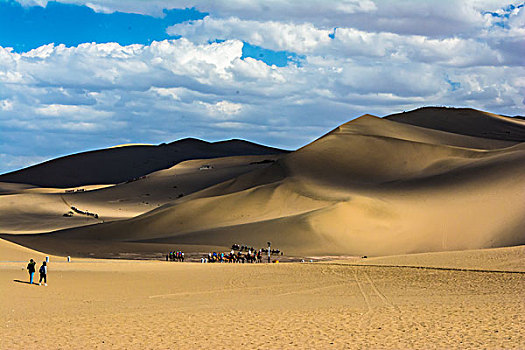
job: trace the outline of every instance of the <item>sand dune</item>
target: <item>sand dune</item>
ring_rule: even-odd
[[[163,169],[167,169],[184,160],[246,155],[264,155],[285,153],[285,151],[241,140],[233,140],[211,143],[196,139],[187,138],[170,143],[156,146],[140,145],[124,146],[75,154],[55,159],[17,171],[0,175],[0,182],[9,182],[30,184],[42,187],[57,187],[64,188],[88,185],[113,184],[124,182]]]
[[[220,169],[184,172],[185,166],[194,170],[204,163],[196,160],[180,166],[175,178],[187,176],[188,182],[201,183],[181,198],[160,203],[164,205],[150,211],[128,210],[134,216],[128,219],[57,231],[51,234],[31,236],[2,236],[7,239],[58,254],[107,256],[96,248],[97,244],[110,244],[120,251],[130,251],[157,254],[159,249],[180,245],[201,252],[201,246],[228,247],[234,242],[262,246],[269,240],[289,254],[297,256],[314,255],[387,255],[424,252],[488,248],[525,244],[525,201],[525,161],[524,124],[519,120],[466,109],[428,108],[382,118],[366,115],[351,121],[297,151],[274,158],[251,169],[241,166],[238,172],[228,172],[229,176],[215,175]],[[126,193],[142,193],[140,180],[136,192],[123,186],[103,189],[84,195],[94,203],[106,202],[101,206],[110,211],[126,204],[107,201],[111,192],[115,198],[123,198]],[[151,176],[151,191],[165,179],[172,180],[172,173],[165,171]],[[159,187],[153,198],[167,193]],[[202,174],[206,180],[197,180]]]
[[[42,188],[29,185],[12,183],[0,183],[0,191],[4,196],[0,204],[0,233],[40,233],[66,228],[131,218],[210,186],[254,170],[266,167],[280,155],[264,155],[262,156],[241,156],[185,161],[167,169],[155,172],[135,181],[114,185],[94,185],[82,186],[83,191],[79,192],[72,189]],[[75,214],[69,218],[62,215],[71,211],[71,206],[97,214],[98,218]],[[210,170],[199,170],[204,166],[211,166]]]

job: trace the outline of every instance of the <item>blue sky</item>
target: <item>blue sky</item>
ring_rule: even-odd
[[[162,16],[144,15],[133,13],[116,12],[110,13],[97,13],[91,8],[84,5],[69,4],[52,1],[48,2],[46,7],[36,6],[25,6],[14,0],[0,1],[0,46],[13,48],[15,52],[25,52],[49,43],[62,44],[69,46],[76,46],[80,44],[93,42],[100,43],[116,42],[121,45],[140,44],[147,45],[154,41],[178,38],[178,35],[169,35],[166,31],[168,26],[189,21],[203,19],[208,13],[198,11],[194,8],[174,9],[164,9]],[[298,56],[290,52],[268,50],[245,42],[243,49],[243,57],[253,57],[270,65],[285,66],[289,60],[298,60]]]
[[[112,13],[98,13],[89,7],[55,2],[49,2],[46,7],[34,6],[25,7],[13,0],[0,2],[0,45],[7,47],[13,47],[16,52],[24,52],[52,42],[69,46],[74,46],[87,42],[95,42],[99,43],[116,42],[122,45],[137,44],[148,44],[155,40],[160,41],[171,37],[165,32],[168,26],[177,23],[205,18],[206,14],[193,9],[179,9],[165,10],[163,18],[129,13],[116,12]]]
[[[428,105],[466,106],[508,115],[524,114],[525,77],[525,12],[523,2],[491,0],[424,2],[413,0],[278,1],[200,0],[59,0],[0,0],[0,173],[14,170],[58,156],[125,143],[161,143],[187,137],[215,140],[238,138],[289,149],[300,147],[338,125],[365,113],[384,115]]]

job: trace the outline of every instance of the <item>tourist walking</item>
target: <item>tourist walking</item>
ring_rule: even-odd
[[[43,279],[44,283],[44,286],[47,286],[47,268],[46,261],[44,261],[41,266],[39,270],[40,275],[39,284],[40,286]]]
[[[34,276],[36,270],[35,269],[36,262],[32,259],[31,258],[27,266],[27,269],[29,273],[30,281],[30,282],[28,283],[33,284],[33,280]]]

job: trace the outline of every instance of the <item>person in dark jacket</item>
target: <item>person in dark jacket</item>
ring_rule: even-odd
[[[27,269],[29,273],[30,281],[30,282],[28,283],[33,284],[33,280],[34,276],[36,269],[35,271],[36,262],[32,259],[31,258],[27,266]]]
[[[44,281],[44,285],[47,286],[47,268],[46,261],[44,261],[41,266],[39,270],[40,276],[39,285],[41,285],[42,280]]]

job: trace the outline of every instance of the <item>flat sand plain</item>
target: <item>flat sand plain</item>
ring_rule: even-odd
[[[50,256],[48,287],[27,284],[26,259],[33,255],[40,264],[43,255],[0,239],[0,292],[0,349],[158,349],[181,348],[189,349],[246,347],[252,349],[329,349],[372,348],[377,349],[524,348],[525,300],[524,247],[494,249],[464,253],[464,259],[457,259],[461,252],[423,254],[416,258],[420,266],[439,263],[441,269],[394,267],[399,262],[404,266],[413,256],[386,257],[389,266],[353,266],[360,263],[372,264],[380,259],[350,259],[334,262],[263,264],[209,264],[144,261],[74,259],[70,264],[62,257]],[[462,261],[460,268],[487,269],[486,261],[497,261],[502,272],[467,271],[455,270],[458,261]],[[509,260],[510,271],[505,264],[505,259]]]

